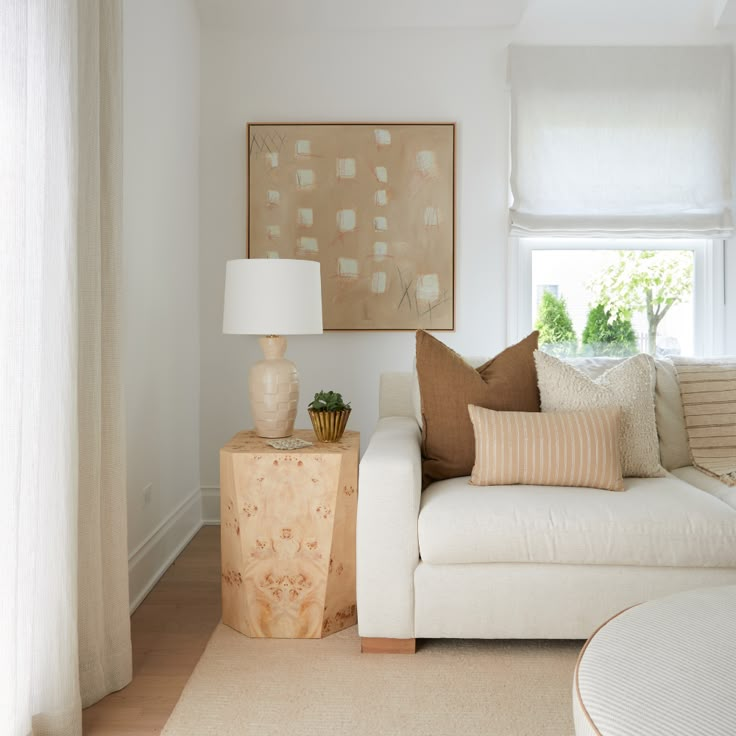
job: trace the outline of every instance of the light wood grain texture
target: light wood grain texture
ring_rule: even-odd
[[[369,654],[414,654],[416,650],[416,638],[404,639],[383,638],[371,637],[361,637],[361,652]]]
[[[224,623],[250,637],[299,638],[320,638],[355,624],[357,620],[355,600],[355,531],[357,507],[359,436],[358,432],[346,432],[337,443],[318,443],[312,431],[298,430],[293,436],[314,442],[313,446],[293,451],[278,451],[251,432],[240,432],[221,451],[222,598]]]
[[[201,529],[130,618],[133,653],[133,680],[126,688],[110,695],[83,711],[83,733],[87,736],[141,736],[145,734],[159,734],[166,722],[220,618],[220,529],[216,526],[208,526]]]

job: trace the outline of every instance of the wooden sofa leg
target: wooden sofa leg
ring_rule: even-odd
[[[385,638],[361,637],[361,652],[371,654],[414,654],[416,650],[416,638],[405,639]]]

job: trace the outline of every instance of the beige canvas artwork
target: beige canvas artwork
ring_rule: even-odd
[[[317,260],[321,264],[324,328],[334,330],[426,329],[445,330],[454,329],[454,124],[248,124],[248,256],[252,258],[295,258]]]

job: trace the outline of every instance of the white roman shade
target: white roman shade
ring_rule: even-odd
[[[509,77],[511,97],[511,233],[518,236],[637,237],[725,237],[731,233],[731,47],[549,47],[511,46],[509,53]]]

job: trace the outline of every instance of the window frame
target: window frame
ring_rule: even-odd
[[[629,239],[598,238],[510,237],[508,258],[509,274],[507,296],[507,342],[511,344],[521,339],[533,329],[533,318],[531,305],[532,273],[532,252],[538,250],[691,250],[694,254],[693,295],[694,352],[696,356],[722,355],[725,347],[725,240],[719,239],[674,238],[662,239],[633,238]]]

